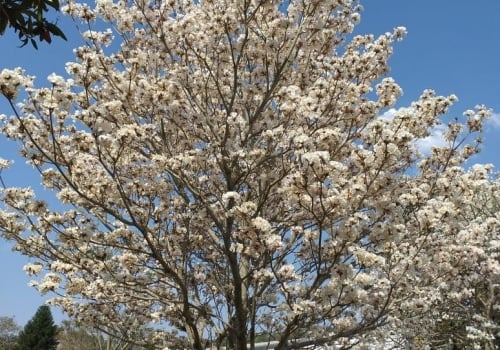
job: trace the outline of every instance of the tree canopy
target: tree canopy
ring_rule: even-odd
[[[65,35],[57,25],[47,20],[46,15],[49,9],[59,10],[60,5],[58,0],[2,0],[0,3],[0,35],[4,34],[8,27],[12,28],[17,34],[24,46],[29,42],[37,49],[37,44],[35,38],[38,37],[40,41],[45,41],[51,44],[52,36],[56,36],[66,40]]]
[[[479,151],[480,139],[475,139],[490,111],[481,105],[446,125],[445,143],[424,154],[418,146],[440,124],[457,98],[427,90],[406,108],[399,108],[389,117],[381,116],[396,104],[403,90],[388,74],[393,45],[405,36],[405,28],[397,28],[380,36],[352,34],[362,11],[356,0],[308,0],[302,1],[238,0],[174,1],[97,2],[95,7],[74,3],[63,10],[90,25],[83,36],[88,42],[75,50],[76,60],[65,65],[69,76],[50,75],[50,86],[37,88],[32,78],[19,69],[0,72],[0,88],[15,112],[3,120],[1,132],[21,145],[21,154],[40,174],[43,186],[57,195],[59,206],[39,200],[31,188],[6,187],[1,191],[0,230],[5,238],[16,242],[16,250],[35,259],[24,269],[38,278],[32,283],[42,293],[57,293],[50,303],[61,306],[70,316],[123,339],[133,339],[146,326],[155,325],[144,340],[158,348],[172,347],[202,350],[209,346],[245,350],[266,335],[277,342],[275,349],[294,349],[325,344],[345,349],[398,341],[402,348],[430,345],[431,338],[418,333],[412,323],[415,319],[424,323],[431,311],[446,298],[465,297],[479,274],[490,268],[500,271],[497,257],[481,265],[489,242],[476,237],[498,237],[500,219],[491,213],[471,222],[463,212],[489,184],[492,168],[482,164],[469,169],[463,164]],[[468,334],[470,342],[479,346],[491,340],[491,333],[483,324],[481,333]],[[20,105],[14,103],[20,89],[26,89],[29,98]],[[96,19],[109,22],[109,29],[96,30],[92,25]],[[8,168],[10,162],[1,159],[0,167]]]
[[[17,336],[21,328],[16,322],[14,318],[12,317],[0,316],[0,350],[13,350],[15,347],[17,339]]]
[[[70,320],[64,320],[60,328],[58,335],[58,350],[79,350],[83,349],[88,350],[146,350],[145,348],[141,348],[135,347],[127,341],[132,339],[120,339],[109,336],[97,330]]]

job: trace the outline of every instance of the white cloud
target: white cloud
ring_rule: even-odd
[[[433,146],[437,147],[441,147],[446,146],[447,142],[445,141],[443,136],[446,131],[447,126],[445,124],[441,124],[434,127],[431,132],[431,135],[423,139],[416,142],[416,147],[421,153],[425,155],[429,155]],[[491,117],[485,120],[485,132],[490,131],[496,130],[500,129],[500,113],[492,112]]]
[[[486,121],[486,125],[490,127],[495,129],[499,129],[500,127],[500,113],[496,112],[492,112],[491,117]]]
[[[428,156],[431,152],[432,147],[444,147],[447,145],[447,141],[444,140],[444,134],[446,131],[447,127],[445,123],[443,123],[433,127],[429,136],[423,139],[417,140],[414,144],[416,148],[419,152],[425,156]],[[485,120],[485,132],[489,131],[498,130],[500,129],[500,112],[492,112],[491,117]],[[391,108],[380,115],[379,114],[379,118],[384,119],[388,121],[392,120],[397,112],[404,108]],[[461,120],[461,121],[465,123],[465,120]]]
[[[446,145],[446,141],[444,139],[444,133],[446,132],[447,126],[443,124],[441,124],[433,127],[429,136],[425,138],[418,140],[415,144],[417,150],[421,153],[428,156],[431,152],[432,147],[442,147]]]
[[[392,120],[393,119],[395,114],[396,114],[398,110],[394,108],[390,108],[390,109],[386,111],[381,115],[380,116],[381,119],[390,120]]]
[[[443,135],[446,130],[446,125],[442,124],[435,126],[431,131],[431,135],[423,139],[418,140],[415,142],[415,146],[418,151],[424,155],[429,155],[432,147],[442,147],[446,145]],[[391,121],[394,117],[397,112],[403,108],[395,109],[397,108],[391,108],[379,116],[379,117],[386,120]],[[498,127],[500,127],[500,114],[498,117]]]

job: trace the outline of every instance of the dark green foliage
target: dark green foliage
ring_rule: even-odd
[[[23,330],[19,333],[17,350],[54,350],[57,346],[57,337],[58,328],[55,324],[49,307],[45,305],[41,305],[34,316],[26,325]]]
[[[49,43],[52,41],[52,36],[57,36],[66,40],[65,35],[58,26],[50,22],[46,19],[45,15],[49,9],[59,10],[60,5],[58,0],[0,0],[0,35],[4,34],[8,26],[14,29],[24,46],[29,42],[37,49],[37,44],[34,38],[38,36],[40,41],[45,41]]]

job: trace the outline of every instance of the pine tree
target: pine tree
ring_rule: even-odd
[[[49,307],[46,305],[41,305],[38,309],[34,316],[26,325],[19,335],[18,342],[18,346],[17,350],[51,350],[56,349],[57,343],[56,339],[58,328],[55,324]]]

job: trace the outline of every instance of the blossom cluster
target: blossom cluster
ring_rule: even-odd
[[[0,93],[10,100],[15,100],[18,94],[21,87],[27,87],[27,86],[31,79],[24,76],[24,72],[21,68],[17,68],[13,70],[7,69],[3,69],[0,73]]]

